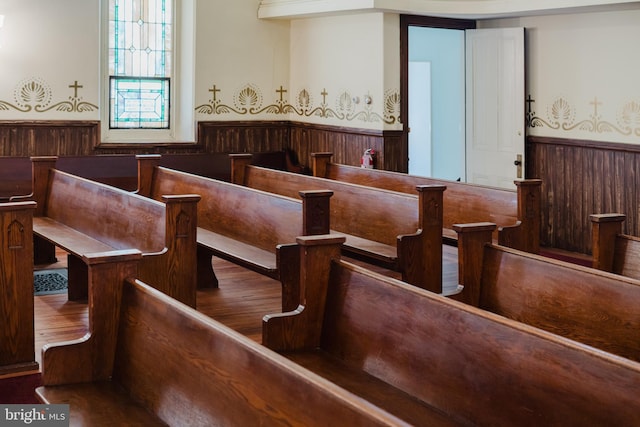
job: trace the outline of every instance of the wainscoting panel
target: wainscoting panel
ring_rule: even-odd
[[[640,146],[625,144],[538,137],[527,137],[526,173],[528,178],[541,178],[543,196],[541,245],[584,253],[591,253],[591,225],[588,215],[596,213],[624,213],[627,217],[623,227],[623,233],[640,236],[639,192],[640,188]]]
[[[272,152],[292,149],[302,164],[308,167],[311,163],[310,153],[332,151],[335,162],[358,166],[362,155],[367,148],[375,150],[375,167],[402,172],[407,172],[407,147],[403,140],[401,131],[382,131],[284,121],[205,121],[197,123],[197,142],[188,144],[168,143],[122,144],[115,143],[101,144],[100,139],[100,121],[0,121],[0,156],[23,157],[48,155],[69,156],[130,154],[159,154]]]
[[[218,153],[223,152],[230,153],[259,152],[280,151],[288,147],[290,135],[289,122],[285,121],[207,121],[198,123],[198,143],[206,153]]]
[[[99,122],[95,121],[0,121],[0,156],[33,156],[56,155],[91,155],[99,140],[100,131]]]
[[[378,131],[293,122],[291,126],[290,148],[298,154],[301,162],[307,166],[311,164],[311,153],[318,152],[333,152],[332,162],[356,166],[360,165],[360,160],[365,150],[370,148],[375,151],[374,164],[376,168],[402,172],[407,172],[407,149],[401,146],[401,131]]]

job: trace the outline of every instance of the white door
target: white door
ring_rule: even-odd
[[[507,29],[466,30],[466,71],[467,89],[466,95],[467,121],[466,160],[467,181],[479,184],[514,189],[513,181],[524,176],[524,28],[509,28]]]
[[[410,131],[408,137],[408,156],[409,154],[408,170],[409,174],[427,177],[431,177],[431,161],[432,163],[431,148],[431,63],[427,61],[409,61],[409,92],[411,95],[409,98],[409,117]]]

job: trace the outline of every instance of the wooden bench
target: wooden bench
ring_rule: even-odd
[[[138,157],[139,194],[159,200],[166,194],[196,193],[202,196],[197,208],[198,282],[201,287],[218,285],[212,266],[212,256],[217,256],[281,281],[283,288],[283,310],[293,309],[297,305],[299,285],[299,256],[295,238],[300,235],[325,234],[329,232],[329,207],[332,191],[300,191],[298,200],[221,181],[158,166],[160,155],[142,155]]]
[[[89,253],[135,248],[144,253],[140,268],[140,278],[171,296],[191,306],[195,306],[197,285],[196,268],[196,228],[198,195],[166,195],[163,204],[118,188],[78,177],[55,169],[56,157],[33,157],[33,194],[29,197],[38,203],[33,220],[35,261],[52,258],[56,246],[68,252],[68,291],[70,300],[87,298],[86,266],[82,261],[82,256]],[[38,255],[38,251],[43,251],[46,255]]]
[[[396,172],[355,167],[330,162],[333,153],[312,153],[312,168],[314,176],[413,194],[417,185],[444,185],[447,189],[443,196],[443,236],[448,243],[455,244],[457,237],[452,224],[486,222],[492,222],[499,225],[494,234],[494,240],[499,244],[534,253],[538,253],[540,249],[541,217],[541,180],[537,179],[515,180],[516,191],[499,188],[439,179],[423,177]]]
[[[197,175],[229,182],[230,180],[230,164],[228,160],[228,153],[211,153],[183,154],[167,153],[162,155],[159,165],[168,168],[182,171]],[[275,169],[286,170],[288,157],[286,151],[270,151],[268,152],[258,152],[252,153],[252,158],[253,164]]]
[[[400,272],[403,280],[414,285],[439,293],[443,292],[442,283],[443,262],[442,245],[442,201],[444,186],[418,186],[413,195],[265,168],[250,165],[251,155],[238,154],[231,155],[232,171],[231,181],[252,188],[295,198],[301,190],[327,189],[333,191],[330,216],[331,233],[347,237],[343,249],[347,255]]]
[[[461,293],[452,297],[493,313],[566,337],[635,361],[640,361],[640,281],[633,279],[574,264],[491,244],[491,234],[496,224],[480,223],[455,226],[459,234],[459,249],[460,282],[464,287]]]
[[[97,254],[85,258],[92,279],[90,286],[89,333],[84,338],[64,343],[46,345],[43,350],[42,374],[43,386],[37,389],[37,396],[44,404],[70,404],[70,425],[152,426],[157,425],[192,426],[234,425],[239,426],[302,425],[309,426],[380,426],[407,425],[387,413],[232,330],[140,282],[135,280],[136,252],[116,254]]]
[[[125,154],[115,154],[111,155],[102,154],[98,155],[59,156],[56,165],[56,169],[95,181],[131,191],[136,190],[137,181],[136,172],[137,165],[135,155]],[[162,155],[160,166],[183,171],[230,182],[230,165],[227,153],[171,153]],[[0,156],[0,201],[8,201],[11,197],[30,194],[32,190],[31,162],[30,157],[20,156]],[[256,165],[278,169],[286,170],[289,163],[289,156],[286,151],[253,152],[252,162]]]
[[[31,191],[31,163],[29,157],[18,157],[0,156],[0,201],[7,202],[12,196],[29,194]]]
[[[622,234],[622,225],[627,215],[616,213],[609,214],[594,214],[589,216],[592,223],[592,241],[593,267],[602,270],[629,277],[636,279],[640,279],[640,237]]]
[[[298,238],[304,255],[301,261],[304,295],[296,311],[265,316],[263,320],[263,344],[413,425],[483,425],[506,426],[574,425],[640,425],[640,413],[637,392],[640,381],[640,363],[601,351],[574,341],[407,284],[340,260],[341,239],[328,236],[310,236]]]
[[[38,370],[38,364],[35,359],[34,328],[34,291],[33,268],[32,264],[33,254],[32,219],[36,206],[36,202],[16,202],[14,203],[0,203],[0,270],[0,318],[2,322],[0,329],[0,375],[34,370]]]

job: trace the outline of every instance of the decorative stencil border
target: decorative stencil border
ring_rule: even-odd
[[[214,84],[209,91],[213,94],[206,104],[199,105],[195,109],[198,113],[212,115],[229,114],[233,113],[241,115],[256,115],[264,113],[280,115],[294,114],[303,117],[309,117],[334,118],[340,120],[352,121],[357,120],[365,122],[382,122],[388,124],[400,123],[400,96],[398,90],[390,90],[386,91],[383,102],[383,110],[382,115],[372,110],[374,102],[369,94],[364,95],[361,100],[358,96],[354,96],[348,91],[342,91],[333,101],[333,107],[328,100],[329,94],[325,88],[320,93],[320,101],[316,104],[313,96],[309,90],[303,89],[296,95],[294,103],[289,103],[285,94],[289,91],[281,85],[279,89],[275,90],[276,95],[271,103],[265,105],[264,97],[260,88],[253,84],[247,84],[236,90],[232,97],[232,104],[225,103],[219,95],[223,91]]]
[[[576,119],[576,108],[565,98],[559,97],[550,105],[546,109],[546,118],[539,117],[531,106],[536,101],[529,95],[525,101],[527,105],[526,123],[529,128],[546,127],[555,130],[571,131],[576,130],[595,133],[617,133],[624,136],[640,136],[640,102],[634,101],[629,101],[624,104],[616,116],[616,124],[604,119],[598,108],[604,104],[596,97],[589,103],[592,107],[593,111],[588,118]]]
[[[97,105],[82,100],[79,91],[84,87],[76,81],[68,86],[73,92],[73,96],[69,96],[68,100],[55,102],[53,100],[53,91],[47,82],[39,78],[32,78],[21,81],[14,89],[14,103],[0,100],[0,110],[14,110],[25,113],[31,111],[42,113],[53,111],[76,113],[91,112],[98,109]]]
[[[218,93],[223,92],[214,84],[209,91],[213,94],[206,104],[195,107],[195,111],[202,114],[217,115],[225,114],[254,115],[263,114],[286,115],[293,114],[303,117],[331,118],[348,121],[381,122],[388,124],[400,123],[400,98],[399,91],[395,89],[386,91],[382,105],[382,114],[373,110],[374,101],[368,92],[361,98],[353,95],[347,90],[340,92],[331,105],[329,101],[329,94],[325,88],[319,94],[320,101],[316,104],[313,96],[309,90],[303,89],[297,95],[293,104],[286,99],[287,90],[282,86],[275,91],[276,95],[272,103],[265,104],[264,97],[260,88],[252,84],[246,84],[234,92],[231,103],[225,103]],[[68,86],[72,93],[67,100],[55,101],[51,87],[43,78],[29,78],[18,83],[14,89],[14,101],[0,100],[0,110],[10,111],[45,113],[51,111],[74,113],[92,112],[100,109],[97,105],[83,100],[79,93],[84,88],[77,80]]]

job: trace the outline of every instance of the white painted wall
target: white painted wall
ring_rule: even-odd
[[[39,119],[47,120],[64,119],[99,120],[98,109],[83,112],[59,110],[51,107],[67,101],[74,96],[75,89],[68,87],[76,82],[84,87],[78,89],[77,96],[83,101],[98,105],[99,47],[99,0],[0,0],[0,13],[5,15],[4,26],[0,30],[1,45],[0,50],[0,120]]]
[[[385,111],[389,112],[388,101],[393,102],[393,96],[399,92],[399,22],[397,17],[387,17],[379,12],[354,15],[291,20],[291,86],[296,104],[296,111],[290,115],[293,120],[361,128],[381,129],[386,126],[397,125],[397,120],[385,116]],[[307,103],[299,103],[307,94],[309,98]]]
[[[256,13],[259,0],[226,1],[222,0],[199,0],[197,4],[196,71],[196,106],[214,106],[212,99],[214,94],[208,90],[216,86],[217,111],[211,113],[205,108],[200,109],[196,120],[234,120],[273,119],[279,117],[284,120],[287,115],[281,112],[274,114],[267,113],[264,109],[271,106],[277,109],[280,98],[276,90],[282,86],[284,90],[289,90],[289,21],[257,20]]]
[[[572,138],[636,144],[640,143],[640,85],[638,77],[640,66],[640,50],[636,47],[640,36],[640,6],[636,5],[634,9],[606,12],[571,14],[494,20],[483,23],[482,27],[499,27],[522,26],[526,28],[527,93],[534,100],[529,118],[533,127],[528,127],[528,134],[532,135],[565,138]]]

